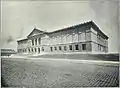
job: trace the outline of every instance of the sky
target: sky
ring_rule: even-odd
[[[118,46],[118,32],[119,34],[118,23],[118,0],[88,0],[82,1],[84,0],[76,1],[26,1],[20,1],[14,0],[16,1],[2,1],[1,10],[1,44],[1,48],[11,48],[16,50],[17,48],[17,44],[16,40],[23,38],[29,34],[33,29],[33,28],[37,28],[44,31],[52,31],[56,30],[73,25],[78,24],[92,20],[96,23],[101,30],[109,37],[108,44],[109,53],[110,52],[118,52],[119,47]]]

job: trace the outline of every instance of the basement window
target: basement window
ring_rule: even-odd
[[[32,47],[32,51],[33,53],[33,49]]]
[[[24,49],[24,52],[26,52],[26,49]]]
[[[29,51],[30,53],[30,48]]]
[[[82,44],[82,50],[86,50],[86,44]]]
[[[53,51],[53,49],[54,48],[50,47],[51,51]]]
[[[36,49],[35,47],[35,51],[36,53]]]
[[[65,45],[64,48],[65,52],[67,49],[67,47]]]
[[[57,50],[57,47],[54,47],[55,50]]]
[[[62,46],[59,46],[59,50],[62,50],[61,47]]]
[[[44,51],[44,47],[42,47],[42,51]]]
[[[75,50],[79,50],[79,46],[77,45],[75,45]]]
[[[40,53],[40,48],[38,48],[38,52]]]
[[[69,49],[72,50],[72,45],[69,45]]]

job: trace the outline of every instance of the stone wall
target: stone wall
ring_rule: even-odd
[[[64,29],[57,31],[52,32],[39,35],[32,36],[30,37],[29,35],[28,41],[24,42],[21,42],[21,44],[18,44],[18,49],[27,49],[26,53],[33,53],[31,54],[35,53],[48,52],[92,52],[90,51],[95,52],[107,52],[108,50],[108,40],[103,37],[105,36],[101,36],[101,34],[97,31],[91,27],[87,26],[82,26],[80,27],[73,27],[72,29],[68,28],[69,29]],[[70,50],[70,45],[72,48],[72,50]],[[64,48],[65,46],[65,50]],[[77,46],[77,50],[76,48]]]

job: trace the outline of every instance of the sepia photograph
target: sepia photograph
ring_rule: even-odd
[[[1,30],[0,39],[1,65],[1,87],[4,88],[66,88],[97,87],[119,87],[119,49],[120,51],[119,42],[119,0],[79,0],[75,1],[69,0],[65,0],[61,1],[57,0],[44,0],[46,1],[40,0],[1,0],[1,25],[0,32]]]

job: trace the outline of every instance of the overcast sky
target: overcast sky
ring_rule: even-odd
[[[89,0],[87,1],[73,1],[75,2],[69,1],[2,1],[2,22],[1,26],[2,31],[1,38],[2,43],[1,47],[4,48],[12,48],[16,50],[17,46],[16,40],[28,35],[33,29],[35,27],[44,31],[52,31],[57,30],[61,28],[70,26],[76,24],[80,24],[80,23],[92,20],[96,23],[105,34],[108,35],[109,39],[108,44],[109,42],[109,52],[118,52],[118,8],[118,4],[117,0]]]

